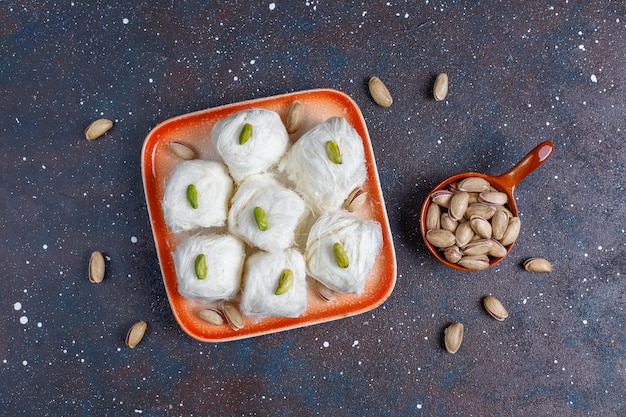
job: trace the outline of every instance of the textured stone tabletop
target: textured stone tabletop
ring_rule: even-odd
[[[626,144],[626,7],[623,1],[455,1],[323,2],[314,0],[253,2],[171,1],[8,1],[0,2],[0,189],[0,254],[4,263],[0,286],[0,415],[29,416],[269,416],[622,416],[626,415]],[[159,266],[142,183],[141,154],[144,138],[157,124],[174,116],[236,102],[315,88],[332,88],[350,95],[360,108],[368,126],[397,255],[397,282],[391,295],[379,308],[353,317],[279,333],[223,343],[202,343],[184,333],[172,315]],[[419,210],[428,191],[446,177],[465,170],[497,175],[508,170],[536,145],[549,139],[555,145],[553,156],[515,189],[523,229],[510,255],[495,267],[471,274],[442,266],[427,250],[419,232]],[[369,94],[366,81],[375,74],[387,84],[394,101],[390,108],[377,106]],[[457,354],[445,352],[442,331],[457,320],[465,325],[465,337]],[[94,249],[105,253],[107,272],[98,286],[87,279],[87,264]],[[510,317],[500,323],[485,313],[480,300],[491,293],[506,305]],[[84,127],[97,118],[112,118],[115,126],[98,140],[86,141]],[[530,256],[550,259],[555,270],[547,274],[527,273],[520,264]],[[147,334],[135,349],[124,344],[128,328],[139,319],[148,322]],[[444,102],[432,99],[433,80],[440,71],[449,74],[450,90]]]

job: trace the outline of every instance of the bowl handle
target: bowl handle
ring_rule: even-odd
[[[553,143],[549,141],[545,141],[537,146],[513,167],[509,170],[500,176],[500,179],[506,183],[512,189],[531,173],[542,165],[551,155],[553,153],[554,147]]]

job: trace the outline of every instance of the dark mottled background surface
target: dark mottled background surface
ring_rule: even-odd
[[[326,2],[313,0],[250,2],[182,1],[5,1],[0,2],[0,215],[2,274],[0,281],[0,414],[10,416],[172,415],[391,416],[626,416],[626,210],[625,179],[626,149],[626,4],[622,1],[438,1]],[[199,343],[182,332],[170,311],[157,260],[141,181],[140,156],[143,139],[155,125],[173,116],[238,101],[319,87],[335,88],[349,94],[361,108],[370,131],[397,252],[398,282],[390,298],[378,309],[356,317],[277,334],[222,344]],[[418,211],[428,190],[448,175],[471,170],[502,174],[544,139],[555,142],[555,154],[517,188],[523,231],[511,255],[494,269],[470,274],[444,268],[427,252],[418,231]],[[465,341],[456,355],[448,354],[442,347],[442,331],[452,320],[465,323]],[[373,104],[365,83],[374,74],[385,80],[395,100],[389,109]],[[107,277],[101,285],[90,284],[85,273],[91,251],[102,250],[107,257]],[[493,292],[507,307],[511,316],[503,323],[491,319],[480,306],[482,296]],[[82,130],[99,116],[114,119],[115,127],[98,141],[85,141]],[[127,328],[141,318],[150,324],[145,338],[134,351],[123,345]],[[519,264],[533,255],[550,259],[555,267],[552,274],[529,274]],[[450,93],[444,103],[431,99],[433,77],[443,70],[450,75]]]

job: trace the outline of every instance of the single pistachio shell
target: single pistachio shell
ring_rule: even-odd
[[[445,73],[439,73],[436,78],[433,87],[433,96],[436,101],[441,101],[445,99],[447,95],[448,91],[448,75]]]
[[[130,348],[134,348],[142,339],[146,331],[147,327],[147,323],[144,321],[139,321],[132,326],[129,330],[126,337],[125,344]]]
[[[466,246],[472,239],[475,234],[471,226],[470,222],[461,222],[458,226],[455,232],[455,239],[457,246],[462,247]]]
[[[520,232],[521,227],[521,223],[519,217],[513,217],[509,220],[507,228],[502,237],[499,241],[503,246],[507,246],[515,242]]]
[[[240,132],[239,139],[239,144],[242,145],[246,143],[252,136],[253,132],[253,126],[249,123],[245,123]]]
[[[367,192],[360,188],[357,188],[351,192],[344,202],[343,207],[350,212],[354,212],[364,205],[367,200],[368,196]]]
[[[326,142],[326,152],[328,157],[330,161],[336,164],[342,164],[342,160],[339,148],[337,142],[333,140]]]
[[[484,297],[483,302],[484,307],[487,312],[494,318],[499,321],[504,321],[508,317],[508,313],[500,301],[490,294],[489,296]]]
[[[469,204],[469,194],[466,192],[456,192],[451,199],[448,213],[451,219],[457,221],[463,218],[465,212]]]
[[[197,312],[198,317],[204,321],[212,325],[216,326],[220,326],[224,323],[224,319],[221,313],[215,309],[210,308],[206,309],[202,309]]]
[[[328,301],[333,301],[336,297],[336,293],[332,290],[319,281],[315,280],[315,288],[318,294],[323,300]]]
[[[198,207],[198,194],[196,186],[194,184],[190,184],[187,186],[186,193],[187,199],[190,205],[193,209],[197,209]]]
[[[440,206],[436,204],[431,202],[431,203],[427,211],[426,218],[426,230],[438,229],[440,228],[441,210]]]
[[[502,238],[505,232],[508,225],[509,219],[507,212],[501,209],[496,210],[496,211],[491,219],[492,231],[493,238],[498,240]]]
[[[476,255],[472,256],[463,256],[457,264],[466,268],[470,270],[481,270],[485,269],[489,267],[489,259],[487,255]]]
[[[490,223],[485,219],[479,216],[474,215],[470,219],[470,225],[473,231],[479,236],[485,239],[490,239],[492,236],[492,227]]]
[[[468,204],[475,204],[480,202],[479,197],[479,193],[475,192],[468,192],[469,197],[468,200]]]
[[[370,93],[374,101],[379,105],[383,107],[389,107],[394,102],[388,89],[381,79],[375,76],[370,78],[368,85]]]
[[[491,219],[495,213],[497,209],[493,206],[485,203],[472,203],[468,205],[468,206],[463,216],[468,219],[475,215],[479,216],[487,220]]]
[[[433,229],[426,232],[425,236],[428,242],[434,246],[438,248],[446,248],[452,246],[456,243],[455,235],[451,232],[444,229]]]
[[[288,133],[292,134],[299,130],[302,125],[304,118],[304,108],[301,102],[296,100],[292,102],[289,108],[287,116],[285,125]]]
[[[460,191],[473,192],[477,192],[479,193],[485,191],[489,191],[491,186],[489,182],[483,178],[477,177],[467,177],[457,183],[457,189]]]
[[[446,190],[437,190],[431,194],[431,200],[435,203],[442,207],[448,208],[451,200],[454,193],[450,191]]]
[[[524,261],[524,267],[526,271],[532,272],[536,272],[545,273],[552,272],[552,267],[551,263],[547,260],[542,258],[531,258]]]
[[[459,247],[455,246],[450,246],[444,250],[444,255],[447,260],[452,263],[456,264],[462,257],[463,256]]]
[[[205,254],[199,254],[195,259],[194,266],[196,275],[199,280],[203,280],[206,279],[207,275],[207,269],[206,258]]]
[[[488,204],[497,205],[505,205],[508,201],[508,197],[506,193],[495,191],[486,191],[479,194],[479,200]]]
[[[442,213],[440,220],[440,225],[442,229],[447,230],[453,233],[455,232],[457,227],[458,227],[458,221],[455,221],[450,218],[448,213]]]
[[[192,160],[197,158],[196,151],[189,146],[180,142],[173,141],[175,142],[169,142],[168,146],[171,152],[175,155],[181,159],[186,160]]]
[[[103,254],[99,251],[94,251],[90,257],[88,269],[90,282],[95,283],[99,283],[103,281],[105,273],[105,262]]]
[[[98,119],[93,122],[86,128],[84,133],[87,140],[93,140],[98,138],[104,134],[113,127],[113,122],[108,119]]]
[[[343,268],[347,268],[349,265],[349,260],[346,252],[341,242],[336,242],[333,246],[333,253],[338,267]]]
[[[293,273],[290,269],[285,269],[282,273],[279,279],[279,283],[274,295],[280,295],[286,293],[291,287],[293,283],[294,278]]]
[[[463,339],[464,333],[464,328],[463,324],[459,322],[451,323],[446,329],[444,339],[445,347],[448,352],[452,354],[456,353],[460,347]]]
[[[244,320],[242,315],[238,308],[233,304],[229,302],[224,302],[222,309],[225,317],[231,327],[235,330],[239,330],[244,327]]]
[[[480,240],[473,241],[464,247],[462,249],[463,254],[467,256],[480,255],[485,255],[489,254],[492,244],[492,239],[478,239]]]
[[[490,249],[488,255],[492,256],[493,257],[499,258],[503,257],[507,255],[507,249],[497,240],[493,238],[491,240],[491,244]]]
[[[263,231],[267,230],[268,226],[268,218],[266,213],[262,207],[258,206],[254,208],[254,215],[255,221],[259,230]]]

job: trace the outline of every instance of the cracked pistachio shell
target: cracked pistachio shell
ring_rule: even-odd
[[[470,219],[470,225],[473,231],[479,236],[485,239],[490,239],[492,236],[492,227],[490,223],[485,219],[479,216],[472,216]]]
[[[521,226],[521,222],[519,217],[513,217],[509,219],[507,227],[500,241],[503,246],[507,246],[515,242],[520,232]]]
[[[357,188],[351,192],[344,202],[343,207],[350,212],[354,212],[364,205],[367,200],[368,196],[367,192],[360,188]]]
[[[173,141],[168,144],[170,151],[179,158],[185,160],[192,160],[197,158],[196,151],[189,146],[180,142]]]
[[[463,218],[465,212],[469,204],[469,194],[466,192],[456,192],[452,197],[450,201],[449,209],[448,213],[451,219],[457,221]]]
[[[435,203],[442,207],[448,208],[451,200],[454,194],[454,193],[448,190],[437,190],[431,194],[431,200]]]
[[[146,331],[147,327],[147,323],[143,320],[134,324],[129,330],[126,337],[125,344],[130,348],[134,348],[142,339]]]
[[[458,222],[453,220],[449,217],[448,213],[443,213],[441,216],[440,221],[440,225],[442,229],[447,230],[453,233],[455,232],[457,227],[458,227]]]
[[[451,324],[446,328],[445,332],[444,341],[445,347],[448,352],[452,354],[456,353],[460,347],[463,339],[464,333],[464,328],[463,324],[459,322],[456,322]]]
[[[489,296],[484,297],[483,301],[483,305],[486,311],[494,318],[499,321],[504,321],[508,316],[508,312],[499,300],[490,294]]]
[[[290,105],[286,119],[285,126],[289,134],[292,134],[299,130],[302,125],[304,118],[304,107],[300,101],[295,100]]]
[[[509,220],[509,216],[507,212],[501,209],[496,210],[496,211],[491,219],[492,231],[492,237],[498,240],[502,238],[505,232],[508,225]]]
[[[498,258],[499,258],[503,257],[507,255],[507,249],[497,240],[492,238],[491,240],[491,244],[490,249],[488,255]]]
[[[370,93],[374,101],[379,105],[383,107],[389,107],[394,102],[388,89],[381,79],[375,76],[370,78],[368,84]]]
[[[315,288],[318,294],[323,300],[327,301],[331,301],[335,299],[336,297],[335,291],[332,290],[319,281],[315,280]]]
[[[457,183],[457,189],[460,191],[473,192],[477,192],[479,193],[485,191],[489,191],[491,186],[489,182],[483,178],[477,177],[467,177]]]
[[[463,254],[467,256],[480,255],[486,255],[490,252],[492,244],[492,239],[480,239],[475,241],[470,242],[469,244],[462,248]]]
[[[434,203],[431,203],[427,211],[426,218],[426,230],[438,229],[440,228],[441,210],[440,206]]]
[[[224,319],[221,313],[215,309],[209,308],[205,309],[202,309],[197,312],[198,317],[204,321],[210,324],[215,326],[219,326],[224,323]]]
[[[495,191],[486,191],[479,194],[479,200],[485,203],[495,205],[505,205],[508,201],[508,197],[506,193]]]
[[[455,264],[461,259],[463,255],[460,250],[459,247],[455,246],[450,246],[444,250],[444,255],[446,259],[450,262]]]
[[[233,304],[229,302],[224,302],[222,309],[225,317],[231,327],[235,330],[239,330],[244,327],[244,321],[243,316],[237,307]]]
[[[470,219],[473,215],[479,216],[487,220],[491,219],[495,213],[497,209],[493,206],[485,203],[476,202],[478,203],[473,203],[469,204],[464,214],[464,218]]]
[[[538,272],[543,273],[552,272],[552,267],[551,263],[547,260],[542,258],[531,258],[524,261],[524,267],[526,271],[533,272]]]
[[[449,231],[442,229],[433,229],[426,232],[425,236],[429,243],[438,248],[446,248],[454,245],[456,241],[455,235]]]
[[[489,267],[489,259],[487,255],[471,255],[469,256],[463,256],[457,264],[471,270],[481,270],[485,269]]]
[[[470,242],[474,236],[474,231],[473,231],[469,222],[461,222],[458,226],[455,232],[455,239],[457,246],[462,247],[466,246]]]

